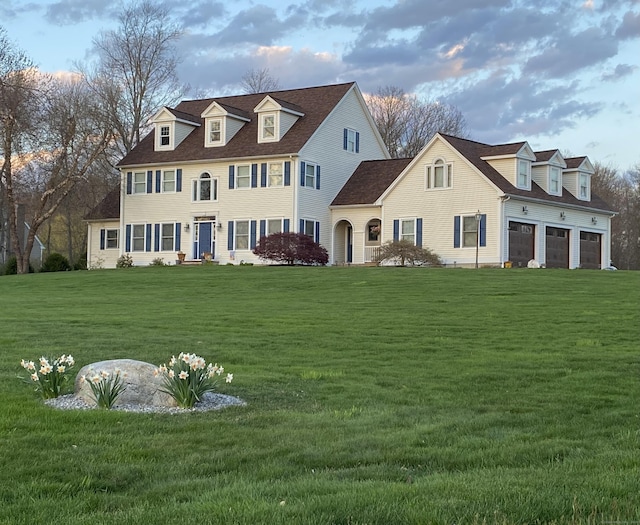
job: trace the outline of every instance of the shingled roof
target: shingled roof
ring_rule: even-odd
[[[90,221],[101,220],[119,219],[120,215],[120,185],[119,185],[108,193],[103,200],[84,217],[84,220]]]
[[[334,199],[331,205],[347,205],[370,204],[374,203],[409,164],[412,159],[407,158],[403,159],[396,159],[364,161],[357,167],[355,171]]]
[[[219,147],[205,147],[205,125],[195,128],[173,151],[154,151],[154,131],[150,132],[137,146],[118,163],[119,167],[154,164],[170,163],[291,154],[298,153],[304,145],[336,106],[355,84],[350,83],[264,93],[184,101],[171,111],[175,114],[181,114],[183,119],[203,124],[204,120],[199,117],[205,109],[216,100],[222,107],[233,107],[244,112],[251,120],[242,127],[226,146]],[[275,99],[285,107],[296,108],[303,114],[279,142],[258,143],[258,119],[253,109],[268,95]]]

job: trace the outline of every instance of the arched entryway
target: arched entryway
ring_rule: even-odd
[[[334,240],[333,259],[332,263],[337,265],[350,264],[354,263],[353,256],[353,226],[349,220],[339,220],[334,227]]]

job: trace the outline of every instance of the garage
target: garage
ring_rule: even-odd
[[[535,237],[534,233],[536,229],[534,225],[510,221],[509,224],[509,259],[514,267],[526,267],[529,261],[534,258]]]
[[[598,234],[590,232],[580,231],[580,267],[587,269],[601,269],[601,234]]]
[[[569,268],[569,230],[555,227],[546,227],[546,268]]]

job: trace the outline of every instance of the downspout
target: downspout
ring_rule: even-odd
[[[120,189],[121,193],[120,198],[120,229],[119,252],[119,256],[124,255],[124,250],[126,247],[126,236],[125,217],[124,208],[125,210],[126,186],[126,173],[120,170],[121,185]],[[123,172],[124,174],[124,181],[123,178]]]
[[[293,197],[292,222],[290,226],[290,232],[296,232],[298,227],[298,211],[299,207],[298,198],[299,193],[298,186],[298,178],[297,169],[298,165],[297,156],[289,155],[289,158],[291,162],[291,183],[293,190]]]
[[[501,219],[500,230],[500,259],[501,267],[504,268],[505,258],[505,252],[504,248],[508,229],[505,228],[506,224],[506,208],[505,203],[510,200],[511,197],[507,195],[503,195],[499,199],[501,203],[501,211],[500,215]]]

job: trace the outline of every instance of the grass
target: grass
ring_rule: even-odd
[[[0,381],[0,524],[59,522],[67,524],[231,523],[248,524],[602,523],[640,521],[640,393],[639,378],[640,274],[630,272],[357,268],[212,267],[152,268],[0,277],[0,347],[2,351]],[[181,351],[194,352],[234,373],[234,382],[219,389],[249,402],[220,412],[161,415],[98,411],[57,411],[43,405],[29,385],[19,381],[20,359],[72,353],[79,367],[103,359],[132,358],[159,364]]]

